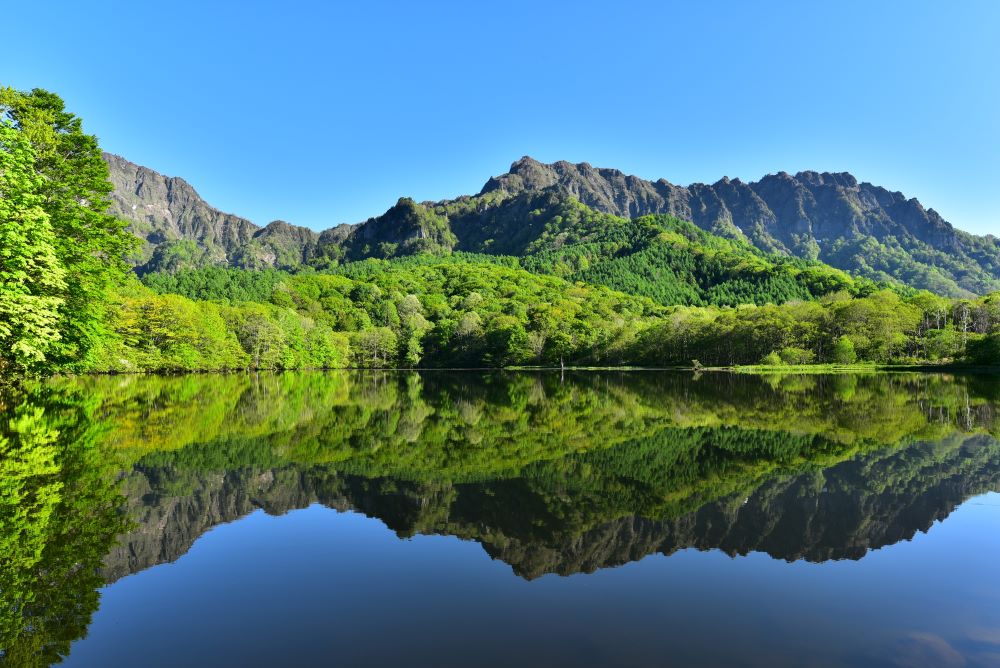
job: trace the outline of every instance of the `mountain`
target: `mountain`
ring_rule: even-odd
[[[559,270],[566,276],[584,271],[595,264],[646,250],[649,245],[623,247],[607,235],[620,235],[626,221],[656,214],[690,222],[711,236],[696,240],[718,245],[719,236],[731,242],[728,252],[768,264],[768,275],[728,275],[648,296],[668,301],[683,293],[676,303],[731,303],[757,291],[754,281],[778,281],[783,286],[750,301],[771,301],[777,296],[797,298],[818,294],[795,278],[804,268],[827,265],[871,280],[900,283],[950,296],[967,296],[1000,290],[1000,241],[992,236],[976,236],[957,229],[919,201],[857,179],[849,173],[781,172],[751,183],[725,177],[713,184],[674,185],[662,179],[653,182],[615,170],[565,162],[545,164],[526,156],[515,162],[507,173],[490,178],[478,194],[437,202],[419,202],[403,197],[386,212],[357,225],[342,225],[319,234],[278,220],[261,229],[246,219],[213,209],[182,179],[164,176],[116,156],[106,155],[115,188],[113,213],[132,222],[132,229],[146,242],[137,264],[141,272],[218,264],[248,268],[297,268],[305,263],[321,269],[349,260],[459,251],[524,256],[556,252],[584,244],[605,244],[595,253],[595,247],[571,251],[572,259]],[[637,271],[651,281],[676,273],[676,266],[664,267],[645,258]],[[740,281],[738,288],[721,290],[726,296],[717,299],[711,292],[718,283]],[[596,269],[572,278],[596,281],[610,272]],[[807,263],[789,263],[790,271],[773,269],[791,259]],[[611,286],[626,290],[634,279]]]
[[[247,219],[220,211],[206,203],[189,183],[180,178],[165,176],[116,155],[104,153],[103,158],[109,167],[113,191],[111,213],[131,223],[130,230],[143,241],[136,263],[139,273],[221,264],[251,268],[292,268],[300,266],[313,256],[319,237],[317,233],[307,228],[291,225],[283,221],[275,221],[262,228]]]
[[[659,214],[630,219],[596,211],[571,196],[548,191],[529,190],[515,195],[483,195],[436,203],[419,203],[403,198],[383,216],[373,218],[350,231],[338,249],[343,260],[358,260],[370,257],[391,258],[424,252],[447,253],[454,251],[516,257],[521,267],[540,274],[553,274],[570,280],[600,285],[649,298],[664,305],[724,305],[782,303],[792,300],[806,300],[843,290],[857,295],[871,285],[819,262],[763,252],[744,239],[720,237],[673,216]]]
[[[891,279],[951,296],[985,293],[1000,288],[1000,241],[992,236],[977,236],[956,229],[933,210],[924,208],[920,201],[856,179],[850,173],[780,172],[750,183],[726,177],[710,185],[697,183],[684,188],[663,180],[649,181],[614,170],[564,162],[545,164],[526,156],[514,163],[508,173],[489,179],[480,194],[515,196],[525,192],[549,192],[572,197],[599,211],[629,218],[663,212],[691,222],[703,229],[726,237],[745,238],[762,250],[822,261],[832,266],[877,280]]]

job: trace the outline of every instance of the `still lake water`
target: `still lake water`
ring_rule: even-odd
[[[913,374],[758,376],[657,372],[449,373],[314,373],[60,379],[0,400],[0,666],[261,666],[288,665],[397,666],[999,666],[1000,646],[1000,378]]]

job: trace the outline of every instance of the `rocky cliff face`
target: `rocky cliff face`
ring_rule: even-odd
[[[508,173],[489,179],[481,193],[501,191],[512,195],[531,190],[556,190],[600,211],[627,218],[659,213],[674,215],[713,232],[745,235],[759,245],[791,252],[801,243],[800,237],[828,240],[858,232],[880,236],[900,234],[946,249],[956,249],[955,229],[932,210],[925,210],[918,201],[867,183],[860,183],[849,173],[800,172],[794,176],[781,172],[751,183],[725,177],[711,185],[696,183],[686,187],[674,185],[662,179],[654,182],[625,174],[615,169],[595,168],[586,163],[574,164],[562,161],[546,165],[526,156],[514,163]]]
[[[119,156],[105,153],[104,158],[108,164],[114,189],[112,196],[112,214],[132,222],[131,230],[146,242],[143,260],[148,260],[155,246],[167,242],[183,240],[194,241],[207,252],[212,261],[226,263],[230,253],[247,243],[260,228],[246,219],[219,211],[205,203],[192,186],[181,178],[164,176],[150,169],[130,162]]]
[[[140,271],[181,268],[214,264],[255,268],[299,266],[314,254],[319,235],[307,228],[290,225],[282,221],[276,221],[263,228],[242,217],[222,212],[206,203],[185,179],[168,177],[115,155],[105,153],[103,157],[108,164],[113,185],[111,214],[131,222],[130,230],[143,240],[143,245],[136,263]]]

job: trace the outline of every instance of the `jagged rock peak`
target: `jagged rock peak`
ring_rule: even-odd
[[[178,257],[194,258],[195,266],[224,265],[258,268],[272,266],[289,268],[297,266],[314,252],[318,234],[307,228],[295,226],[283,221],[274,221],[263,229],[246,218],[221,211],[207,203],[188,182],[178,177],[169,177],[113,154],[104,153],[103,157],[109,168],[110,179],[114,187],[111,197],[110,213],[131,223],[130,230],[144,242],[136,262],[138,272],[187,268],[189,259],[178,265]],[[186,251],[178,255],[173,252],[173,248],[192,245],[198,250],[195,254]]]
[[[831,173],[827,172],[803,171],[796,174],[795,179],[814,186],[834,185],[850,189],[854,189],[858,187],[858,179],[848,172]]]

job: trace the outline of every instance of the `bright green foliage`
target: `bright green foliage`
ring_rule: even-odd
[[[815,352],[794,346],[789,346],[782,349],[779,354],[780,359],[784,364],[795,365],[802,365],[812,363],[815,359]]]
[[[222,316],[219,307],[210,303],[196,302],[174,295],[155,296],[138,291],[114,299],[109,310],[110,332],[92,353],[87,371],[192,370],[207,369],[218,370],[248,367],[248,358]]]
[[[351,366],[440,366],[444,367],[583,364],[689,365],[694,358],[709,366],[762,363],[785,364],[877,362],[898,364],[962,360],[967,346],[1000,327],[1000,301],[991,296],[974,301],[944,299],[925,293],[902,294],[892,290],[832,294],[806,301],[732,307],[659,307],[644,299],[515,268],[514,258],[453,254],[447,258],[424,256],[347,263],[329,272],[288,275],[217,269],[183,272],[175,276],[149,275],[145,280],[149,285],[175,287],[184,294],[229,302],[235,294],[250,294],[238,286],[254,285],[252,292],[276,307],[287,309],[335,331],[351,334]]]
[[[65,271],[56,256],[56,240],[48,216],[42,207],[42,179],[34,172],[35,156],[28,141],[10,125],[0,120],[0,375],[7,370],[28,371],[41,368],[52,349],[60,339],[61,313],[67,288]]]
[[[854,364],[857,360],[857,356],[855,347],[851,338],[845,335],[841,335],[836,341],[832,353],[832,360],[839,364]]]
[[[238,270],[231,270],[221,267],[208,267],[203,269],[153,273],[142,276],[143,283],[157,292],[178,294],[196,300],[223,301],[227,303],[235,303],[249,301],[265,302],[270,299],[276,286],[286,278],[287,274],[273,270],[246,271]]]
[[[772,353],[784,363],[802,364],[816,362],[850,363],[856,361],[890,364],[909,364],[927,361],[955,361],[964,358],[967,346],[1000,327],[995,297],[989,296],[973,302],[927,299],[924,292],[906,298],[893,291],[882,290],[863,297],[851,298],[845,295],[833,295],[813,302],[790,302],[782,305],[744,306],[733,308],[703,308],[675,307],[644,332],[630,359],[637,363],[652,365],[687,365],[695,356],[709,367],[776,362]]]
[[[274,304],[249,302],[230,305],[204,301],[194,301],[178,295],[157,295],[134,283],[113,297],[108,312],[108,336],[92,351],[85,369],[89,371],[180,371],[244,369],[333,368],[347,366],[349,358],[349,344],[347,334],[333,331],[329,325]]]
[[[348,263],[329,272],[278,276],[268,300],[271,306],[294,312],[332,330],[351,333],[351,365],[364,367],[423,366],[498,366],[620,361],[636,334],[659,308],[644,298],[632,298],[599,286],[576,285],[552,276],[540,276],[511,266],[502,258],[486,258],[456,254],[448,258],[418,257]],[[229,301],[236,287],[254,281],[252,272],[215,269],[183,272],[176,277],[149,275],[144,280],[150,286],[176,286],[183,294]]]
[[[119,472],[98,443],[102,433],[93,415],[99,401],[73,390],[56,391],[43,387],[14,395],[0,393],[0,593],[0,663],[12,666],[49,666],[68,654],[71,641],[83,636],[99,600],[97,589],[104,583],[97,569],[117,538],[128,526],[118,510],[123,500],[115,487]]]
[[[761,364],[765,365],[774,366],[784,364],[784,361],[780,355],[776,352],[772,351],[761,360]]]
[[[83,132],[80,119],[64,110],[63,102],[57,95],[38,89],[25,94],[9,88],[0,88],[0,118],[6,118],[34,149],[35,170],[41,177],[38,204],[48,217],[54,236],[55,257],[71,279],[67,281],[60,309],[60,338],[51,348],[50,356],[65,364],[77,362],[105,335],[104,312],[107,290],[122,278],[127,270],[125,259],[136,246],[136,239],[126,231],[126,223],[106,214],[111,190],[108,168],[102,159],[96,138]]]

